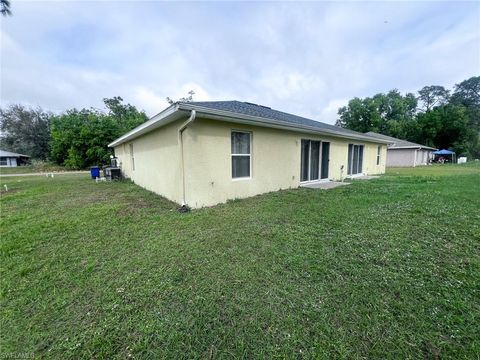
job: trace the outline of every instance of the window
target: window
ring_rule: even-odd
[[[379,165],[380,165],[381,150],[381,146],[378,146],[377,149],[377,160],[376,164]]]
[[[1,166],[5,166],[8,165],[8,158],[6,157],[0,157],[0,164]]]
[[[241,178],[247,178],[251,177],[251,133],[246,132],[232,131],[231,136],[231,146],[232,168],[232,179]]]
[[[134,157],[133,144],[131,144],[133,143],[129,144],[130,151],[131,163],[132,171],[135,170],[135,162]]]

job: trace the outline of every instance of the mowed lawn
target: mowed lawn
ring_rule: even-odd
[[[129,182],[94,183],[84,174],[46,177],[0,178],[1,186],[7,183],[9,191],[1,195],[1,347],[0,354],[27,354],[42,358],[174,359],[353,358],[401,359],[414,358],[478,358],[480,351],[480,165],[469,164],[390,170],[386,176],[370,181],[355,181],[350,185],[326,191],[305,189],[287,190],[186,213],[176,212],[177,206]]]

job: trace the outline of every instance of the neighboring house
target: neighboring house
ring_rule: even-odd
[[[366,132],[367,135],[383,140],[388,141],[386,165],[388,167],[414,167],[420,165],[427,165],[434,156],[433,153],[437,149],[388,136],[372,132]]]
[[[30,156],[3,150],[0,150],[0,167],[15,167],[25,165],[30,157]]]
[[[195,208],[214,205],[232,199],[243,198],[277,190],[297,187],[321,181],[341,180],[348,176],[384,174],[387,141],[338,127],[282,112],[264,106],[238,101],[215,101],[211,102],[180,102],[172,105],[146,122],[112,142],[109,146],[114,148],[124,175],[143,187],[178,203]]]

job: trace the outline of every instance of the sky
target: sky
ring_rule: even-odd
[[[347,104],[350,98],[370,96],[396,88],[403,92],[415,92],[427,85],[440,85],[450,88],[469,77],[480,75],[480,2],[335,2],[171,2],[149,1],[29,1],[11,0],[13,16],[0,18],[0,68],[1,72],[0,105],[19,103],[58,112],[73,108],[103,108],[102,98],[118,96],[152,116],[168,106],[165,97],[178,99],[193,90],[196,101],[235,100],[252,102],[331,124],[336,121],[338,108]]]

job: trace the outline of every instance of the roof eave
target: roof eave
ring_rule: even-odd
[[[178,105],[179,104],[175,103],[153,117],[144,123],[138,126],[115,140],[108,145],[108,147],[114,147],[154,130],[168,124],[169,123],[176,120],[180,114],[178,111]]]
[[[212,118],[218,120],[226,120],[238,123],[242,123],[251,125],[262,126],[300,132],[305,132],[325,135],[368,142],[384,144],[388,144],[390,142],[384,140],[378,139],[372,137],[352,134],[352,135],[326,129],[321,129],[305,125],[295,124],[291,124],[281,121],[248,115],[222,110],[213,109],[187,103],[183,103],[179,105],[179,109],[186,110],[195,110],[197,113],[197,117]]]
[[[394,150],[399,149],[399,150],[404,149],[424,149],[429,150],[436,151],[437,149],[425,146],[417,145],[419,146],[400,146],[396,147],[396,146],[387,148],[390,150]]]
[[[389,141],[363,135],[346,134],[341,132],[298,124],[290,124],[282,121],[242,114],[221,110],[213,109],[187,103],[175,103],[156,115],[146,122],[118,138],[109,144],[108,147],[115,147],[168,124],[176,120],[182,116],[185,111],[195,110],[197,113],[197,117],[210,118],[218,120],[226,120],[238,123],[275,128],[293,131],[319,134],[337,137],[374,143],[389,144]]]

